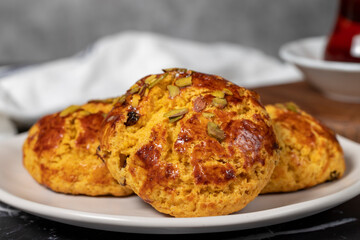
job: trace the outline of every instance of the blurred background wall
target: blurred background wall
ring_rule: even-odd
[[[337,4],[337,0],[171,0],[0,0],[0,63],[34,62],[45,61],[72,55],[104,36],[128,30],[150,31],[175,37],[205,42],[213,42],[224,41],[258,48],[268,54],[276,56],[280,46],[286,42],[300,38],[328,34],[331,30],[335,16]]]

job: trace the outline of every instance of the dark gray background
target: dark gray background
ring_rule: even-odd
[[[271,55],[276,56],[279,47],[286,42],[300,38],[328,34],[331,30],[336,14],[337,0],[0,0],[0,63],[45,61],[71,55],[83,49],[100,37],[128,30],[150,31],[176,37],[206,42],[212,42],[225,41],[257,48]]]

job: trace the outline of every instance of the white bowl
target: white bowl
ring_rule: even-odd
[[[323,55],[327,39],[326,37],[314,37],[296,41],[286,44],[280,48],[280,57],[284,60],[293,64],[299,68],[308,82],[320,90],[329,97],[336,100],[350,102],[360,102],[360,64],[358,63],[332,62],[323,60]]]

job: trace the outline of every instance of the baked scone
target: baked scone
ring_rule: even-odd
[[[159,211],[177,217],[193,217],[222,215],[236,212],[244,207],[257,196],[268,181],[278,158],[276,137],[272,128],[269,116],[259,101],[259,97],[256,93],[237,86],[219,76],[205,74],[184,69],[166,69],[163,74],[150,75],[138,81],[119,101],[110,112],[104,122],[100,135],[100,155],[106,163],[111,174],[121,183],[128,186],[140,197]]]
[[[81,106],[70,106],[61,112],[46,116],[40,119],[29,131],[28,137],[23,146],[23,164],[30,174],[36,181],[57,192],[72,194],[83,194],[92,196],[103,195],[125,196],[133,192],[128,188],[120,185],[113,178],[102,161],[97,155],[96,150],[99,144],[97,136],[103,120],[112,107],[112,99],[101,101],[93,101]]]
[[[344,174],[345,166],[343,152],[333,132],[293,103],[289,102],[284,104],[267,105],[266,108],[273,122],[274,129],[279,142],[280,150],[280,160],[275,169],[269,182],[262,191],[262,193],[279,192],[288,192],[306,188],[328,181],[340,178]]]

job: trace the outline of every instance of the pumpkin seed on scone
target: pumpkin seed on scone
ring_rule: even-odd
[[[124,102],[115,104],[105,120],[100,135],[100,154],[114,177],[122,184],[129,187],[141,198],[159,211],[177,217],[189,217],[212,216],[228,214],[241,210],[258,195],[270,178],[278,158],[277,141],[271,125],[269,116],[260,102],[257,94],[234,84],[218,76],[182,69],[165,69],[165,73],[146,76],[135,84],[139,88],[148,89],[148,95],[143,95],[136,106],[132,105],[133,91],[128,91]]]
[[[115,99],[109,99],[97,101],[92,101],[81,106],[73,105],[60,112],[45,116],[38,121],[30,130],[27,138],[23,146],[23,164],[33,178],[41,184],[57,192],[72,194],[81,194],[93,196],[104,195],[124,196],[133,193],[130,189],[119,184],[110,174],[105,164],[97,155],[96,150],[99,144],[97,135],[105,116],[111,109],[114,102],[122,101],[122,97]]]

